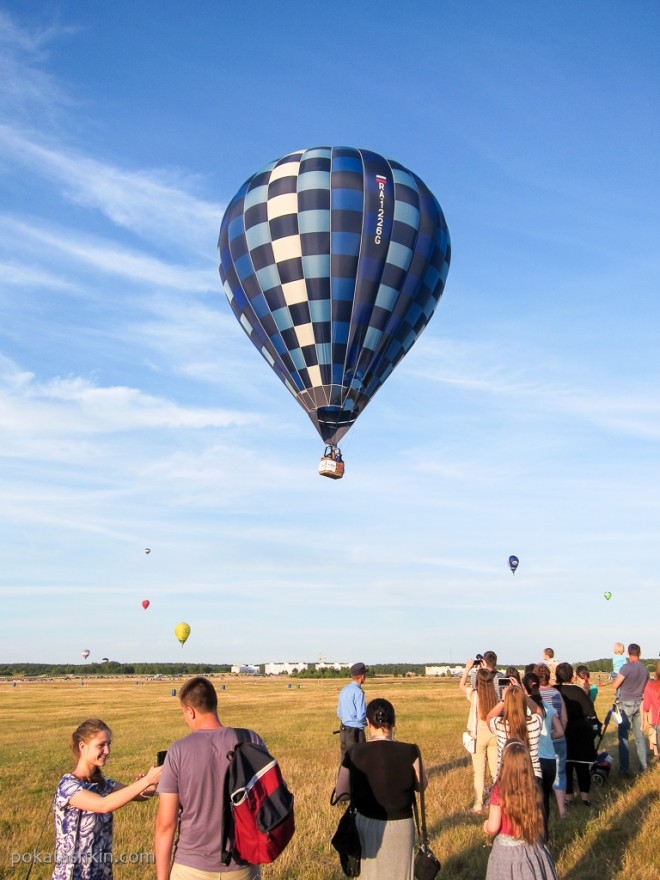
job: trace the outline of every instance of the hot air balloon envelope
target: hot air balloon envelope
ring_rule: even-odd
[[[450,238],[440,204],[419,177],[396,162],[364,149],[322,147],[294,152],[271,163],[245,182],[228,206],[222,221],[219,238],[220,276],[233,313],[259,352],[307,413],[324,442],[335,447],[427,325],[443,292],[450,261]]]
[[[519,564],[519,559],[513,555],[509,557],[508,563],[511,570],[514,575]]]
[[[148,547],[144,549],[144,553],[147,555],[150,554],[151,551]]]
[[[142,607],[146,610],[149,606],[151,601],[146,599],[142,601]]]
[[[89,649],[84,649],[81,653],[82,658],[85,660],[89,657],[91,652],[90,651]]]
[[[176,625],[174,632],[176,637],[180,643],[182,648],[190,634],[191,630],[190,626],[186,622],[181,622]]]
[[[610,600],[612,596],[612,593],[608,591],[604,592],[604,597],[606,600]]]

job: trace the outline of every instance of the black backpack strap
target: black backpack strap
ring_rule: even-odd
[[[229,787],[229,767],[225,776],[223,796],[223,832],[221,852],[221,863],[225,866],[229,865],[232,857],[233,839],[233,820]],[[234,732],[238,740],[237,745],[244,743],[251,742],[251,737],[249,729],[238,728],[234,728]],[[227,760],[230,764],[234,755],[234,747],[226,755]]]

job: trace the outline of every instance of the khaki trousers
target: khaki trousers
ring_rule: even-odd
[[[260,880],[261,876],[260,866],[250,866],[239,868],[236,870],[220,872],[210,872],[174,863],[171,869],[170,880]]]
[[[497,769],[497,736],[491,732],[485,721],[479,720],[477,730],[476,752],[471,755],[474,773],[474,809],[481,809],[483,805],[483,799],[485,783],[486,763],[488,763],[491,781],[495,780]]]

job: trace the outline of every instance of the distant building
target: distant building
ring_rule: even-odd
[[[280,663],[271,663],[273,662],[264,664],[264,671],[266,675],[275,675],[290,674],[294,672],[299,672],[308,669],[308,664],[303,662],[291,663],[284,662]]]
[[[350,668],[351,664],[348,662],[332,662],[323,660],[325,661],[320,661],[315,664],[315,670],[332,669],[338,671],[344,668]]]
[[[231,674],[255,675],[259,675],[260,671],[259,666],[250,664],[241,664],[239,665],[232,665],[231,670]]]
[[[464,668],[462,665],[454,666],[445,665],[443,666],[425,666],[425,676],[453,676],[462,674]]]

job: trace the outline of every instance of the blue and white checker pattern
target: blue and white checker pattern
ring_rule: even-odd
[[[268,165],[244,184],[226,209],[219,236],[220,276],[233,313],[258,350],[310,416],[324,442],[337,444],[428,323],[442,294],[450,263],[450,241],[446,222],[437,200],[418,177],[397,163],[364,149],[322,147],[293,153]]]

